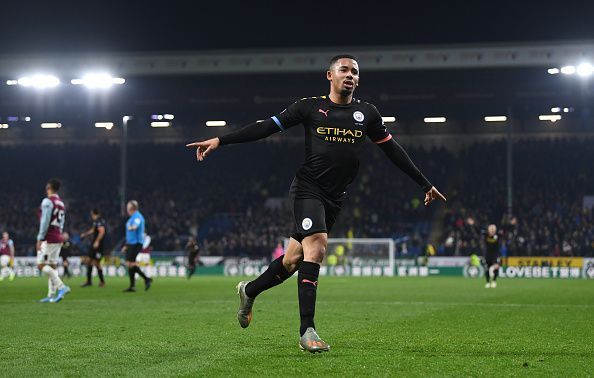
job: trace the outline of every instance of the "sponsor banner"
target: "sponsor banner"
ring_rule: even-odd
[[[198,260],[200,264],[206,267],[212,267],[223,264],[224,256],[199,256]],[[170,256],[159,254],[151,253],[151,257],[153,261],[169,261],[173,258]],[[174,263],[178,265],[187,265],[188,256],[183,255],[173,257]]]
[[[562,279],[579,278],[582,276],[582,267],[561,267],[553,266],[555,267],[543,266],[508,266],[500,268],[499,275],[500,277],[511,278],[558,278]]]
[[[533,267],[535,266],[560,267],[583,268],[584,264],[582,257],[549,257],[527,256],[513,256],[504,259],[505,265],[512,267],[520,267],[524,266]]]
[[[269,264],[269,260],[265,258],[260,259],[238,258],[226,258],[224,261],[224,267],[223,271],[225,276],[257,276],[266,270]]]
[[[320,268],[320,275],[325,276],[393,276],[395,272],[390,268],[388,259],[374,259],[355,257],[345,264],[331,265],[323,264]],[[267,258],[259,259],[237,258],[226,258],[224,265],[224,274],[228,276],[257,276],[266,270],[270,262]],[[405,259],[398,261],[401,263],[409,263],[409,265],[414,265],[414,259]],[[412,274],[419,275],[414,270]],[[419,269],[413,266],[412,269]]]
[[[499,277],[506,278],[534,278],[557,279],[572,279],[579,278],[585,275],[585,270],[577,267],[559,267],[537,266],[504,266],[499,268]],[[483,266],[469,266],[464,267],[463,276],[473,278],[484,277],[485,271]],[[591,273],[594,277],[594,268]]]
[[[345,265],[325,266],[321,266],[320,271],[320,275],[327,276],[356,276],[360,277],[379,276],[393,276],[394,272],[390,268],[389,266],[381,265],[371,265],[366,264],[362,265]]]
[[[175,259],[162,259],[155,261],[153,265],[140,267],[149,277],[186,277],[187,270],[185,265],[177,263]],[[17,277],[36,277],[42,275],[37,266],[37,262],[36,257],[15,257],[14,262],[14,267]],[[103,265],[104,275],[108,277],[122,277],[127,276],[127,268],[123,265]],[[68,258],[69,264],[69,270],[73,276],[78,276],[85,275],[86,271],[86,267],[82,266],[80,257],[74,256]],[[196,274],[201,275],[223,275],[223,266],[201,266],[197,267]],[[59,263],[57,268],[59,275],[63,276],[63,267]],[[96,269],[92,272],[96,277]]]
[[[428,265],[434,267],[464,267],[469,264],[470,258],[468,257],[428,257]]]
[[[410,266],[417,265],[417,259],[413,258],[409,258],[397,257],[394,262],[396,266]],[[389,265],[389,260],[387,260],[388,262]]]
[[[37,267],[37,257],[28,257],[16,256],[14,259],[14,264],[13,268],[17,277],[32,277],[39,276],[42,274]],[[69,270],[72,275],[77,276],[82,274],[81,259],[79,256],[68,257],[69,266]],[[58,272],[62,277],[63,273],[63,268],[59,262],[58,264]]]
[[[467,265],[463,267],[463,276],[465,277],[474,278],[483,277],[485,274],[484,267],[481,265],[475,266],[477,265]]]

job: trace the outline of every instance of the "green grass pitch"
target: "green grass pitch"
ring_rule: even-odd
[[[238,300],[235,291],[236,278],[198,277],[189,281],[177,278],[157,278],[150,292],[122,293],[126,279],[109,279],[106,288],[78,288],[82,281],[78,278],[68,281],[73,290],[62,303],[54,304],[36,303],[46,292],[46,278],[24,278],[0,283],[0,314],[2,321],[0,332],[0,376],[242,376],[508,376],[512,375],[565,376],[592,376],[594,372],[594,282],[583,280],[500,280],[498,289],[485,289],[483,280],[446,277],[414,278],[320,278],[316,322],[319,333],[333,347],[329,353],[313,355],[298,350],[298,312],[296,283],[294,279],[261,295],[256,301],[253,321],[249,329],[241,329],[235,318]]]

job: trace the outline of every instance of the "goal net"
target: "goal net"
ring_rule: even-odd
[[[358,239],[334,238],[329,238],[325,257],[320,270],[320,275],[351,276],[393,276],[395,269],[395,244],[393,239],[387,238],[362,238]],[[284,245],[286,249],[289,239],[285,239]]]

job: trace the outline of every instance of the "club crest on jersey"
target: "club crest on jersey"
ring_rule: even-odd
[[[358,111],[355,111],[353,114],[353,118],[358,122],[362,122],[364,120],[364,116],[362,112]]]
[[[302,227],[304,230],[308,230],[312,227],[313,223],[311,219],[309,218],[304,218],[302,222]]]

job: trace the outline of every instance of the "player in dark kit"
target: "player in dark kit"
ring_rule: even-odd
[[[485,264],[486,288],[496,288],[497,284],[496,281],[499,273],[500,263],[500,244],[496,225],[492,224],[488,226],[488,228],[485,237]]]
[[[198,258],[200,250],[195,238],[193,236],[188,239],[188,241],[186,245],[186,249],[188,253],[188,274],[187,278],[190,279],[194,274],[196,270],[196,266],[198,263]]]
[[[92,242],[86,259],[87,275],[87,281],[81,286],[84,287],[92,286],[92,274],[93,266],[97,269],[97,273],[100,281],[99,287],[105,287],[105,281],[101,264],[101,260],[104,255],[105,251],[106,223],[105,221],[101,216],[99,209],[91,209],[91,217],[93,224],[89,230],[81,234],[82,238],[92,235]]]
[[[60,250],[60,257],[62,258],[63,276],[64,277],[70,278],[72,275],[69,270],[69,263],[68,259],[72,254],[72,247],[73,249],[72,243],[67,232],[64,232],[63,235],[64,242]]]
[[[220,146],[258,140],[302,123],[305,134],[305,161],[297,172],[290,189],[289,198],[294,220],[294,230],[284,256],[273,261],[265,272],[252,282],[239,282],[238,287],[240,305],[237,315],[240,325],[245,328],[250,324],[252,317],[252,306],[257,295],[281,283],[298,271],[298,294],[301,324],[299,345],[303,351],[318,352],[328,351],[330,346],[319,337],[315,330],[314,319],[320,264],[323,260],[327,245],[328,234],[336,220],[346,196],[346,189],[356,176],[359,165],[358,155],[365,143],[366,137],[379,146],[392,162],[411,177],[422,189],[425,194],[425,206],[437,198],[446,199],[416,167],[402,147],[394,140],[386,128],[378,111],[373,105],[353,98],[353,93],[359,82],[359,67],[355,57],[348,55],[333,57],[326,75],[330,85],[330,96],[304,98],[291,105],[281,113],[267,120],[249,125],[233,133],[217,138],[188,144],[187,147],[197,147],[197,160],[201,161]]]

